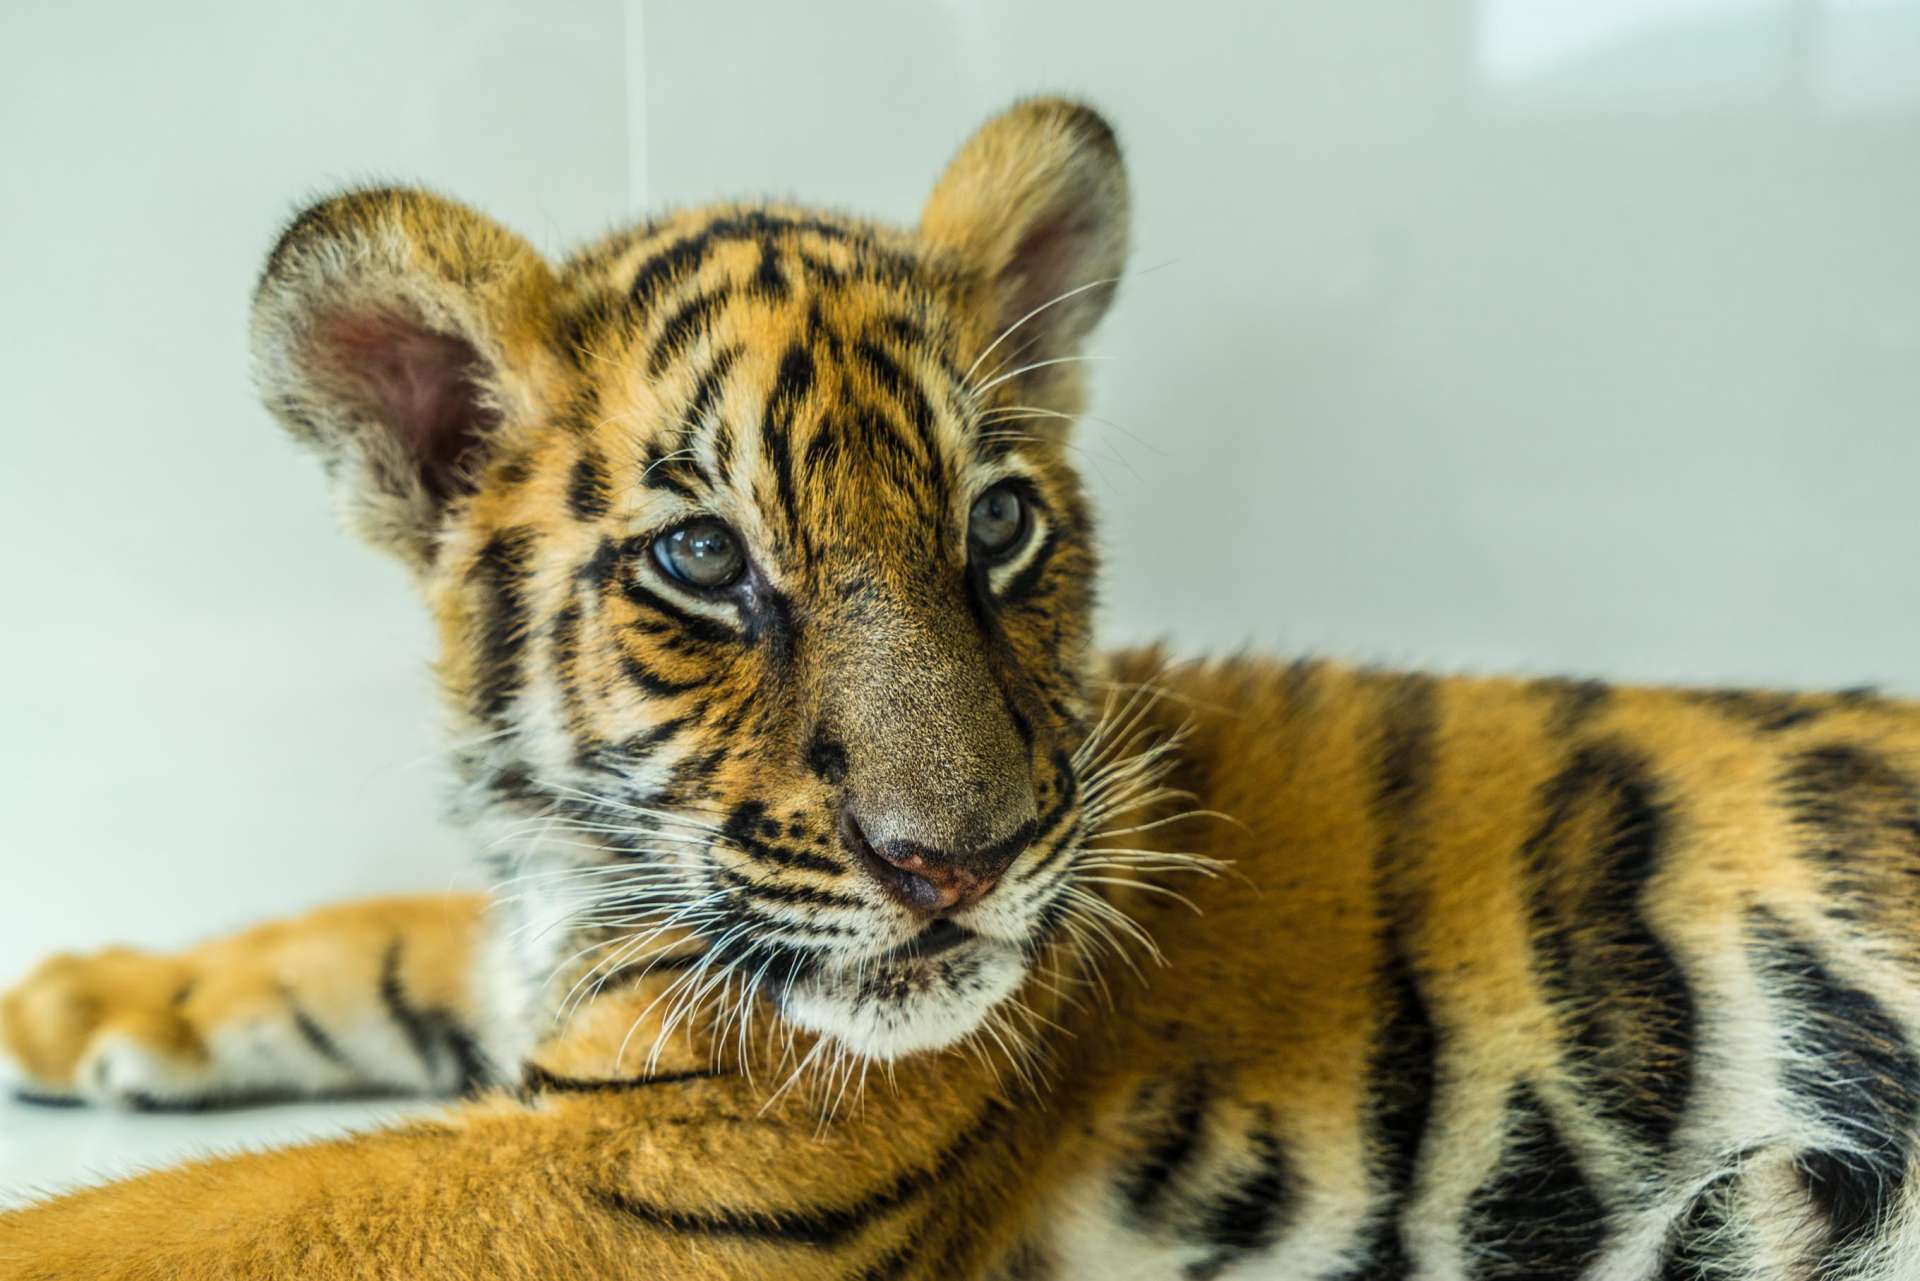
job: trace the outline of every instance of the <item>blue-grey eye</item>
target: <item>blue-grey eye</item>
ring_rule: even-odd
[[[656,538],[652,545],[654,559],[668,575],[692,588],[707,591],[717,590],[735,583],[743,575],[746,560],[739,538],[729,526],[714,517],[697,518]]]
[[[1026,505],[1017,487],[1009,482],[1004,482],[989,489],[973,503],[969,518],[969,539],[975,550],[990,559],[1005,556],[1015,549],[1026,534],[1029,522]]]

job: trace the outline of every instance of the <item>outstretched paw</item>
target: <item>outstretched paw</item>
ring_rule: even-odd
[[[63,954],[47,959],[0,999],[0,1070],[21,1098],[52,1103],[84,1102],[131,1107],[169,1106],[204,1096],[209,1066],[205,1046],[180,1010],[192,987],[186,967],[171,958],[118,947],[86,956]]]

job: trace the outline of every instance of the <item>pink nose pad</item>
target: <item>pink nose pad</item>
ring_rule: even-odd
[[[869,842],[851,811],[843,811],[841,825],[843,841],[861,860],[871,875],[891,897],[913,910],[928,914],[945,914],[976,903],[994,888],[1012,857],[995,860],[995,865],[979,867],[910,841]]]

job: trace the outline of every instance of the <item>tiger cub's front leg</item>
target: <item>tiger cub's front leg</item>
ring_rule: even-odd
[[[476,973],[484,944],[486,898],[477,894],[444,894],[355,902],[256,927],[170,956],[123,948],[50,958],[0,999],[0,1065],[11,1068],[24,1097],[145,1107],[189,1107],[248,1098],[292,1097],[375,1090],[450,1094],[493,1078],[516,1039],[493,1013]]]

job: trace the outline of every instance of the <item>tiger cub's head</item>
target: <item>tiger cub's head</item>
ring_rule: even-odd
[[[1076,353],[1109,302],[1127,244],[1127,184],[1113,134],[1085,107],[1027,101],[990,122],[960,150],[909,231],[780,205],[728,205],[672,215],[602,240],[556,265],[478,212],[421,190],[355,190],[307,209],[271,253],[251,322],[258,380],[268,407],[324,461],[347,524],[412,567],[437,620],[465,808],[558,924],[551,959],[585,949],[595,975],[665,965],[697,991],[773,1001],[787,1020],[886,1058],[965,1038],[1019,985],[1075,911],[1077,854],[1098,808],[1090,739],[1092,553],[1089,512],[1063,441],[1081,395]]]

